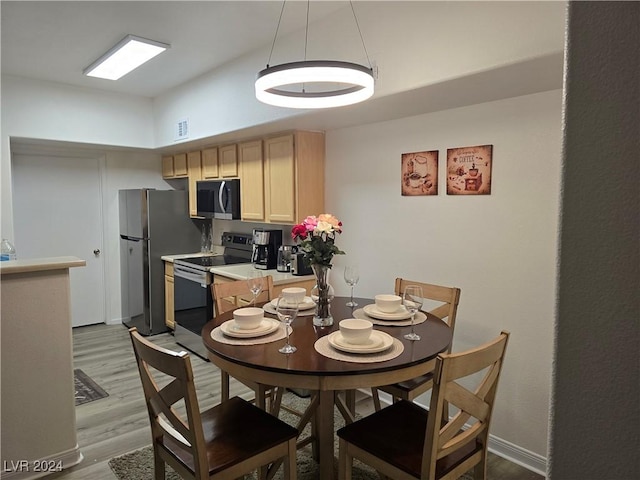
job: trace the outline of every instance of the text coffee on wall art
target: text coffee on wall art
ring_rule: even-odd
[[[447,150],[447,195],[487,195],[491,194],[491,183],[492,157],[493,145],[484,145],[479,146],[452,148]]]

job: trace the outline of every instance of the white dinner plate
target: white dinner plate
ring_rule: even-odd
[[[252,338],[266,335],[271,333],[278,329],[280,322],[274,319],[264,317],[263,319],[258,327],[251,329],[242,329],[238,327],[234,320],[230,320],[222,324],[220,328],[223,333],[228,336],[238,338]]]
[[[342,336],[342,334],[338,331],[329,334],[327,338],[330,345],[339,350],[349,353],[359,353],[366,354],[382,352],[390,347],[393,343],[393,337],[384,332],[373,329],[369,343],[359,345],[347,343]]]
[[[306,310],[312,308],[314,308],[316,304],[315,303],[309,296],[305,296],[303,302],[299,303],[298,307],[300,311],[301,310]],[[277,308],[278,298],[271,300],[271,305],[275,308]]]
[[[371,317],[383,320],[405,320],[411,318],[411,313],[402,306],[400,310],[396,312],[392,313],[388,313],[380,311],[375,304],[364,305],[363,309],[366,314]]]

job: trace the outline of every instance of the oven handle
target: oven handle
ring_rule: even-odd
[[[187,269],[184,269],[177,265],[174,265],[174,277],[178,277],[183,278],[189,281],[195,282],[200,284],[202,288],[208,288],[207,279],[207,274],[200,272],[193,272]]]

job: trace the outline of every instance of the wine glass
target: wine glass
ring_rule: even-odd
[[[359,306],[353,299],[354,286],[358,283],[359,279],[359,271],[357,265],[350,265],[345,267],[344,272],[344,279],[347,284],[351,286],[351,296],[350,301],[346,303],[346,306],[353,307]]]
[[[403,298],[403,304],[407,310],[411,313],[411,332],[404,335],[404,338],[410,340],[420,340],[420,336],[414,332],[414,324],[416,312],[419,311],[423,304],[423,296],[422,287],[415,285],[407,285],[404,291]]]
[[[285,345],[279,349],[279,352],[287,354],[293,353],[298,349],[289,343],[289,339],[291,324],[298,314],[298,303],[290,299],[280,296],[278,299],[276,310],[279,320],[285,324],[286,334],[287,336]]]
[[[262,271],[254,269],[250,271],[247,279],[247,285],[253,296],[252,304],[254,307],[258,296],[262,292],[263,288],[263,275]]]

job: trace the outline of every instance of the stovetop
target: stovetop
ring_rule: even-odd
[[[250,264],[252,255],[252,235],[243,233],[224,232],[222,236],[222,246],[225,247],[224,254],[215,255],[199,256],[181,258],[174,261],[174,264],[188,266],[198,270],[206,271],[213,267],[245,263]]]
[[[211,267],[245,263],[251,263],[250,258],[244,258],[225,254],[225,255],[204,256],[198,257],[191,257],[176,259],[174,263],[186,263],[195,266],[210,268]]]

